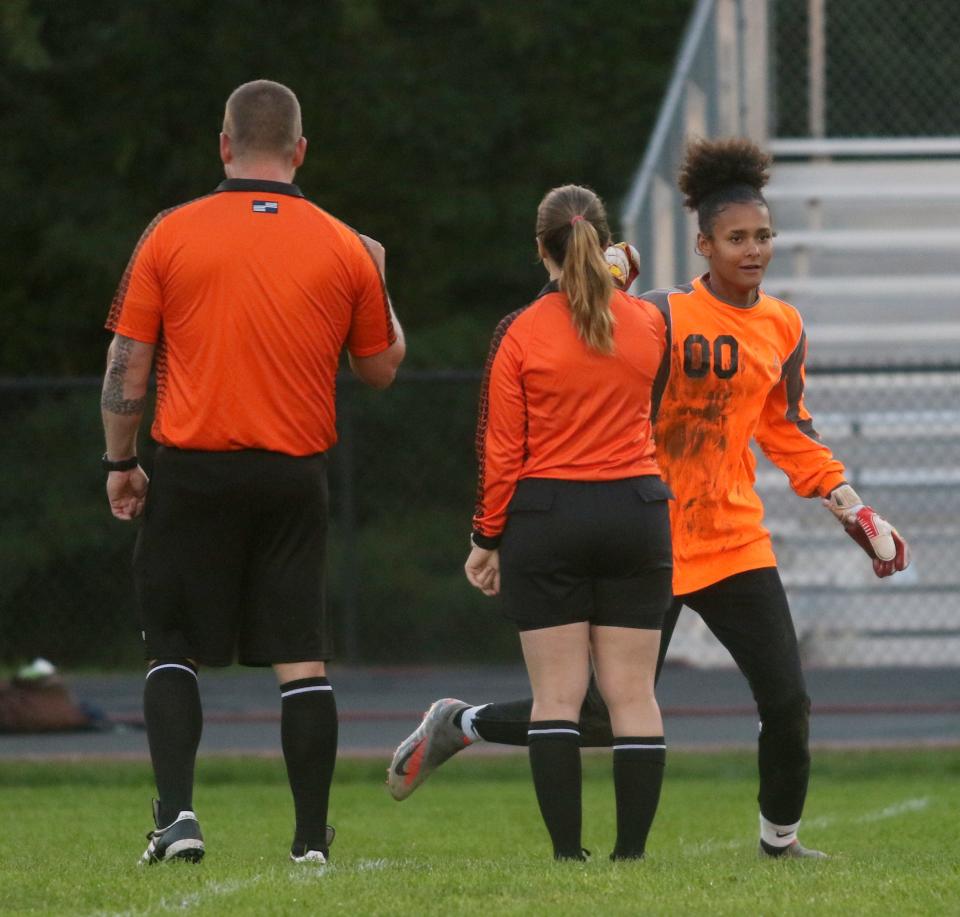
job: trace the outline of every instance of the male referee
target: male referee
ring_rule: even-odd
[[[144,515],[134,555],[134,576],[148,667],[144,692],[144,715],[159,799],[154,802],[154,827],[141,863],[202,859],[205,847],[192,800],[194,764],[203,725],[197,667],[240,664],[273,667],[280,687],[282,745],[297,818],[290,857],[297,862],[325,864],[333,831],[325,825],[338,736],[336,705],[324,666],[331,653],[323,604],[327,519],[326,451],[336,442],[334,393],[339,357],[345,345],[353,373],[375,389],[390,386],[405,352],[404,338],[384,285],[384,249],[306,200],[292,181],[306,154],[299,103],[290,88],[261,79],[239,86],[227,100],[219,148],[226,178],[213,193],[158,214],[142,235],[116,293],[106,326],[113,333],[102,395],[108,499],[113,516],[126,521]],[[152,436],[158,442],[152,483],[138,464],[136,447],[149,373],[156,361],[157,398]]]

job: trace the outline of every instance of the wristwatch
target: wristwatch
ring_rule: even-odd
[[[137,467],[139,463],[138,457],[135,455],[129,458],[117,461],[112,461],[108,458],[108,454],[104,453],[101,460],[102,468],[107,471],[128,471]]]

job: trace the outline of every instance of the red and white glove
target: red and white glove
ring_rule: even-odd
[[[625,242],[609,246],[605,251],[605,255],[615,286],[621,290],[627,290],[638,277],[640,265],[640,255],[636,248]]]
[[[859,544],[871,559],[876,576],[882,578],[907,568],[910,562],[910,547],[895,528],[870,507],[864,504],[854,489],[848,484],[842,484],[833,490],[822,502],[840,521],[848,535]]]

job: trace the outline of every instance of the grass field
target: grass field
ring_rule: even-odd
[[[457,758],[405,803],[393,803],[381,785],[385,761],[340,761],[330,817],[339,830],[331,865],[320,870],[286,862],[292,811],[280,761],[217,759],[200,762],[195,800],[209,851],[201,866],[167,864],[144,869],[135,867],[149,822],[150,775],[146,764],[1,764],[0,914],[90,915],[187,913],[200,915],[399,914],[732,914],[960,914],[960,751],[817,753],[802,838],[834,855],[828,863],[761,861],[756,855],[755,763],[752,754],[670,754],[663,797],[644,863],[613,864],[607,859],[614,837],[612,786],[607,755],[584,756],[584,844],[594,852],[588,864],[556,864],[550,859],[524,756]]]

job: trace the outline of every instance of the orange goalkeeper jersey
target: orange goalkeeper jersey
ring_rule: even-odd
[[[613,354],[605,355],[592,350],[579,338],[572,321],[567,297],[551,282],[532,304],[506,317],[498,326],[493,339],[482,388],[477,437],[479,472],[478,502],[473,522],[475,542],[494,547],[505,525],[508,505],[519,479],[532,477],[587,481],[605,481],[659,473],[651,433],[651,415],[666,368],[666,327],[664,318],[654,305],[621,292],[614,292],[610,306],[615,319]]]
[[[671,353],[669,378],[664,389],[655,430],[658,460],[664,479],[677,497],[670,507],[674,557],[674,593],[680,595],[701,589],[729,576],[776,563],[768,531],[762,526],[763,506],[754,488],[756,462],[749,443],[755,439],[769,459],[785,472],[795,493],[805,497],[824,496],[844,480],[844,469],[818,437],[803,401],[806,340],[801,317],[793,307],[762,292],[754,305],[743,309],[716,298],[705,285],[704,276],[675,289],[646,292],[642,298],[659,308],[668,321]]]

